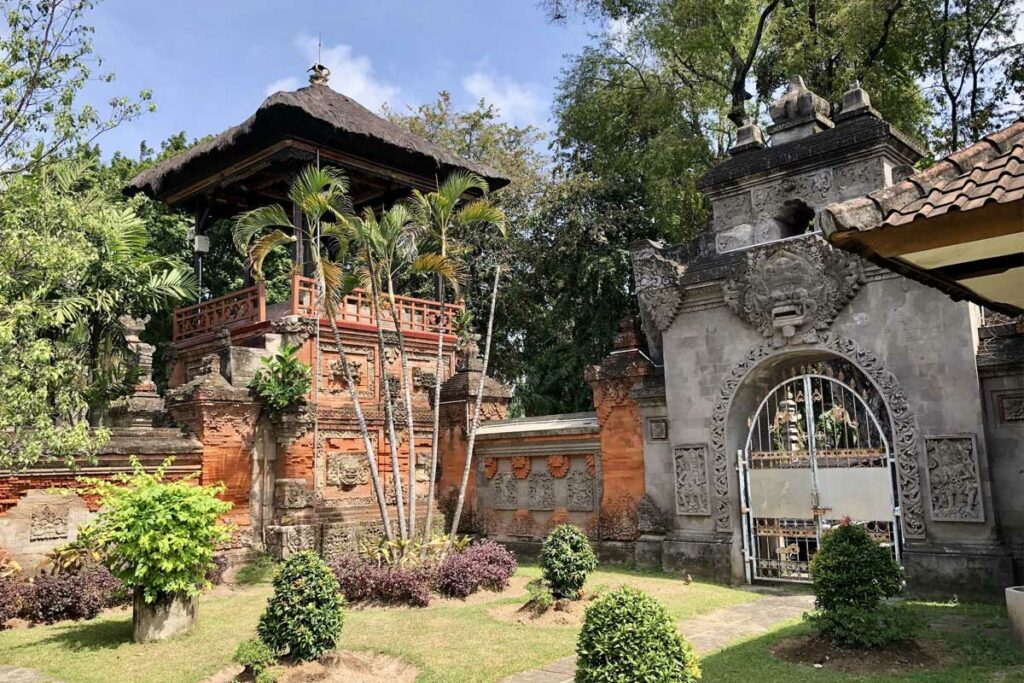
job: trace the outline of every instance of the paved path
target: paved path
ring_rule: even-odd
[[[54,679],[39,672],[34,670],[5,665],[0,665],[0,683],[54,683]]]
[[[679,630],[693,645],[698,654],[707,654],[738,641],[748,639],[766,631],[777,624],[798,617],[813,607],[813,595],[769,595],[755,601],[723,608],[679,623]],[[575,654],[547,664],[536,670],[516,674],[505,679],[502,683],[572,683],[575,671]]]

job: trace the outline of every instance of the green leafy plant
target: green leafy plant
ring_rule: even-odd
[[[550,587],[546,581],[542,578],[535,578],[528,583],[526,587],[528,598],[527,605],[534,607],[541,611],[546,611],[555,605],[555,599]]]
[[[311,376],[309,367],[297,357],[299,347],[295,345],[286,345],[272,357],[262,359],[260,368],[247,385],[254,395],[263,403],[269,414],[275,415],[294,407],[303,402],[311,386]]]
[[[874,541],[863,528],[845,519],[841,524],[824,535],[819,549],[809,564],[815,592],[817,610],[805,617],[815,628],[830,636],[837,645],[853,647],[876,647],[913,638],[917,630],[914,617],[901,607],[884,602],[901,591],[903,582],[902,569],[892,556],[891,551]]]
[[[645,593],[626,585],[599,598],[586,609],[584,623],[577,642],[577,683],[604,683],[612,681],[659,683],[666,682],[690,683],[700,679],[701,674],[697,658],[691,647],[678,632],[674,623],[663,606]]]
[[[557,598],[580,599],[581,590],[588,576],[597,567],[597,560],[588,538],[581,530],[570,524],[564,524],[554,528],[543,542],[540,555],[540,561],[544,578]]]
[[[229,539],[230,529],[219,520],[231,509],[231,504],[216,497],[224,491],[224,486],[199,486],[189,477],[173,481],[165,481],[165,470],[173,460],[168,459],[152,473],[147,473],[136,457],[131,458],[133,473],[117,475],[108,480],[87,479],[100,501],[100,512],[96,519],[87,525],[85,530],[108,568],[129,587],[142,589],[145,602],[152,603],[161,595],[175,594],[198,595],[208,584],[206,573],[213,563],[213,554],[216,543]]]
[[[276,653],[289,654],[294,660],[305,661],[316,659],[325,651],[333,647],[337,641],[344,621],[344,599],[340,593],[338,583],[332,571],[317,554],[311,551],[303,551],[292,556],[283,563],[273,581],[274,591],[256,629],[260,639]]]
[[[254,678],[273,666],[277,660],[273,652],[265,643],[258,639],[250,639],[240,642],[233,656],[233,661],[244,667],[244,672]]]

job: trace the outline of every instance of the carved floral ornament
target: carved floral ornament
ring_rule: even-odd
[[[656,329],[662,332],[666,331],[675,319],[683,302],[684,297],[679,283],[684,272],[684,267],[662,253],[659,243],[651,242],[647,245],[633,251],[631,255],[641,313],[645,326],[652,323]]]
[[[826,332],[812,348],[836,354],[846,359],[869,378],[883,398],[893,426],[893,445],[896,461],[901,513],[905,536],[914,539],[924,539],[925,535],[921,482],[918,462],[919,440],[919,429],[906,397],[895,376],[883,367],[878,358],[855,341]],[[767,343],[753,349],[735,365],[722,383],[712,413],[711,427],[712,479],[715,500],[713,509],[716,531],[732,532],[732,502],[730,498],[727,428],[730,406],[736,391],[752,370],[764,361],[779,352],[773,344]]]
[[[816,237],[808,239],[794,240],[752,249],[747,253],[746,262],[734,278],[727,280],[723,287],[725,305],[743,320],[757,329],[776,346],[817,342],[819,332],[827,330],[838,314],[856,294],[865,278],[859,259],[832,248]]]
[[[547,463],[548,471],[554,478],[564,478],[569,471],[570,463],[570,458],[566,455],[552,455],[547,457]]]

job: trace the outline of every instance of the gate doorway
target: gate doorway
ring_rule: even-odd
[[[758,580],[809,582],[809,562],[818,547],[822,534],[845,518],[865,528],[871,536],[890,548],[899,562],[901,545],[895,463],[884,422],[870,407],[865,398],[842,380],[820,374],[802,374],[780,383],[770,390],[748,421],[749,429],[745,447],[738,455],[741,493],[745,570],[747,581]]]

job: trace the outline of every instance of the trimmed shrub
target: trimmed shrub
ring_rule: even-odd
[[[79,571],[52,575],[40,574],[24,590],[21,615],[33,623],[51,623],[59,621],[89,619],[95,618],[102,609],[126,603],[131,599],[125,585],[103,567],[84,567]]]
[[[915,618],[902,608],[884,603],[886,599],[896,595],[902,590],[902,569],[893,558],[890,551],[873,540],[863,528],[845,521],[824,535],[820,547],[809,563],[815,592],[817,611],[806,616],[807,620],[816,628],[829,635],[837,645],[853,647],[876,647],[896,641],[912,639],[916,633]]]
[[[507,548],[491,540],[477,540],[460,552],[454,553],[444,560],[439,569],[437,581],[438,589],[442,594],[450,597],[463,598],[481,589],[500,591],[504,589],[517,567],[516,559]]]
[[[540,562],[544,577],[556,598],[579,599],[582,588],[588,576],[597,567],[597,561],[589,540],[581,530],[570,524],[564,524],[554,528],[544,540],[540,554]]]
[[[275,664],[277,660],[270,648],[259,639],[248,639],[240,643],[236,649],[233,658],[234,662],[244,667],[245,672],[255,678]]]
[[[334,647],[340,634],[344,618],[344,598],[338,593],[338,584],[330,569],[317,554],[311,551],[304,551],[294,555],[284,562],[273,581],[274,593],[270,599],[257,627],[259,638],[276,653],[288,654],[297,661],[315,660],[325,651]]]
[[[531,606],[542,611],[546,611],[555,605],[555,599],[550,588],[545,580],[541,578],[535,578],[528,583],[526,587],[528,598],[527,605]]]
[[[675,624],[661,604],[639,590],[625,586],[599,598],[586,609],[584,623],[577,642],[577,669],[575,681],[579,683],[600,683],[623,681],[643,683],[659,683],[666,682],[691,683],[700,679],[701,674],[697,658],[690,646],[677,631]]]
[[[429,567],[409,568],[378,563],[353,554],[343,554],[337,558],[331,567],[343,595],[350,602],[373,602],[385,604],[425,607],[429,604],[433,573]]]

